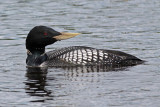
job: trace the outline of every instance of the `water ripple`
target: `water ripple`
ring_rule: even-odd
[[[55,1],[47,0],[43,1],[33,0],[5,0],[4,2],[0,1],[0,17],[1,23],[0,30],[0,82],[0,95],[1,93],[0,102],[1,106],[68,106],[75,107],[90,106],[94,107],[119,106],[123,107],[126,106],[137,106],[148,107],[153,106],[155,107],[160,105],[159,100],[160,96],[159,91],[160,83],[159,85],[160,77],[159,69],[160,45],[159,39],[160,1],[158,0],[152,0],[148,1],[144,0],[97,0],[83,0],[69,1],[65,0]],[[54,68],[50,68],[46,70],[34,70],[28,71],[26,67],[25,60],[26,57],[25,42],[26,37],[30,29],[37,25],[45,25],[53,28],[58,31],[73,32],[78,32],[83,34],[71,39],[55,43],[54,45],[48,46],[46,51],[63,47],[70,46],[79,45],[105,49],[112,49],[127,52],[147,61],[146,64],[128,68],[115,70],[111,69],[106,70],[102,69],[89,68],[85,69]]]

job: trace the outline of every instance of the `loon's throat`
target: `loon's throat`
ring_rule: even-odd
[[[46,60],[46,55],[43,53],[45,53],[44,49],[38,48],[36,49],[38,50],[30,50],[32,51],[28,50],[27,51],[27,57],[26,61],[27,65],[32,66],[38,66]]]
[[[29,48],[31,49],[27,49],[27,54],[31,55],[34,54],[39,55],[40,53],[40,55],[44,53],[45,53],[45,48]]]

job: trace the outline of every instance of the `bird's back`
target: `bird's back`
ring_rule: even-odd
[[[117,51],[111,50],[97,49],[89,47],[79,46],[72,46],[74,47],[70,47],[62,48],[57,50],[51,51],[46,53],[47,57],[48,57],[46,61],[41,64],[41,66],[45,65],[50,66],[56,66],[54,67],[63,66],[82,66],[80,65],[91,66],[99,65],[106,66],[127,66],[136,65],[142,63],[143,63],[143,61],[136,57],[132,55],[124,53],[124,52]]]

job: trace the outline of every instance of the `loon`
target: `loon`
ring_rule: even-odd
[[[54,43],[57,41],[68,39],[74,37],[78,35],[80,35],[80,33],[73,33],[59,32],[49,27],[43,26],[36,26],[29,32],[27,37],[26,40],[27,57],[26,62],[27,66],[34,67],[51,67],[78,66],[104,66],[131,66],[143,63],[144,61],[132,55],[119,51],[112,50],[98,49],[93,48],[89,47],[81,46],[76,46],[66,47],[64,48],[51,51],[45,53],[45,48],[46,46]]]

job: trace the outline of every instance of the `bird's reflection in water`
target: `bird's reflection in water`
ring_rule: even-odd
[[[120,71],[124,70],[123,71],[127,69],[127,67],[119,66],[115,67],[109,66],[80,66],[78,67],[62,67],[66,72],[65,71],[65,75],[68,80],[75,81],[91,82],[98,82],[100,78],[103,78],[101,77],[106,75],[102,73],[111,72],[116,72]]]
[[[78,90],[78,86],[80,85],[80,91],[82,88],[81,86],[83,85],[85,89],[85,84],[89,83],[96,83],[101,80],[98,79],[104,79],[100,77],[104,76],[103,75],[103,73],[105,73],[109,71],[119,71],[127,69],[123,67],[114,67],[88,66],[82,66],[80,67],[57,67],[53,69],[50,69],[50,71],[54,71],[49,73],[51,74],[47,76],[48,70],[48,68],[27,68],[27,70],[26,74],[27,80],[25,83],[25,87],[26,93],[27,93],[31,96],[48,97],[52,99],[53,97],[54,96],[59,96],[61,95],[56,95],[58,93],[55,91],[60,91],[61,94],[63,94],[63,90],[65,93],[67,88],[68,91],[68,89],[72,92],[73,92],[75,88],[72,89],[71,87],[77,87],[76,90]],[[51,86],[51,90],[47,89],[46,86],[50,86],[50,85],[54,85],[52,86]],[[64,89],[58,86],[62,85],[66,88]],[[58,90],[54,87],[59,87]],[[55,78],[59,79],[58,80],[58,81],[54,79]],[[44,102],[47,99],[43,99]],[[58,70],[60,71],[56,72],[58,68]],[[48,85],[47,83],[49,82],[50,84]],[[72,83],[69,82],[72,81]],[[55,84],[57,86],[54,86]],[[58,75],[61,74],[63,75]],[[74,84],[73,82],[74,80]],[[55,95],[53,95],[54,93]],[[68,84],[70,85],[67,85]]]
[[[56,67],[59,68],[63,68],[65,70],[74,71],[83,73],[96,72],[103,72],[116,71],[120,71],[125,69],[128,67],[120,66],[113,66],[115,67],[111,66],[76,66],[74,67]]]
[[[38,68],[27,68],[26,77],[27,77],[27,81],[25,82],[26,88],[25,86],[26,93],[27,93],[31,96],[42,96],[42,97],[46,96],[50,96],[51,92],[51,91],[46,89],[45,86],[47,85],[46,82],[47,68],[40,68],[36,67]]]

